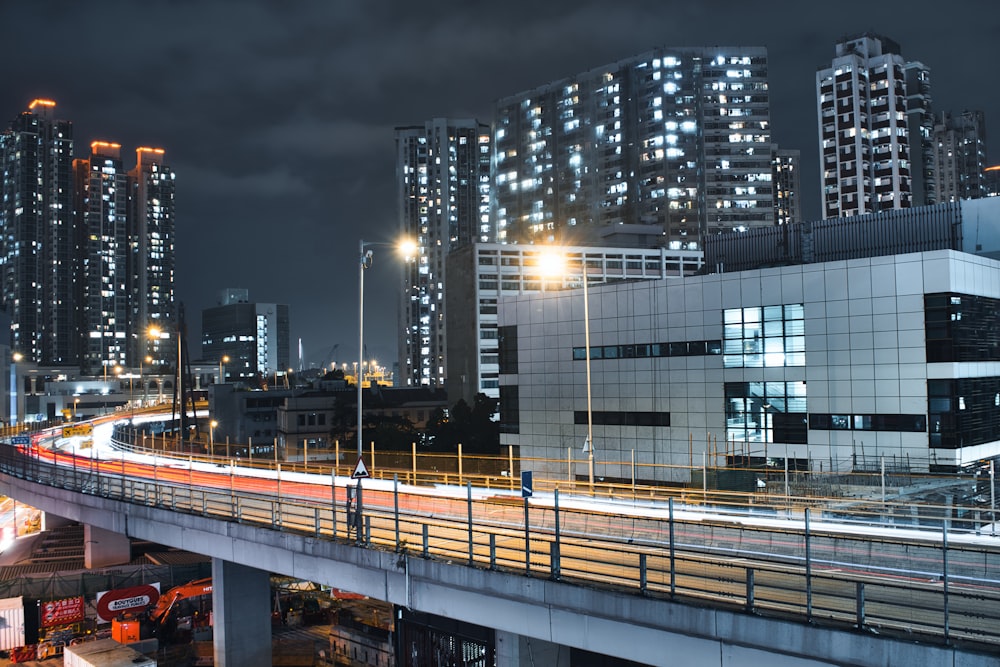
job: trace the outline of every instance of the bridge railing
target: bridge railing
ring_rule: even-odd
[[[360,512],[356,499],[349,503],[346,480],[325,476],[326,486],[255,478],[252,492],[234,469],[221,470],[211,484],[191,484],[191,471],[172,466],[139,466],[127,460],[98,460],[0,445],[0,473],[46,485],[142,505],[398,552],[411,557],[431,558],[587,586],[631,591],[638,595],[723,608],[938,643],[964,644],[989,651],[1000,651],[1000,542],[987,536],[950,542],[947,528],[937,534],[895,529],[863,530],[805,511],[801,522],[736,520],[729,516],[692,513],[672,499],[658,504],[579,502],[558,493],[525,500],[512,495],[474,496],[470,485],[466,498],[420,493],[394,483],[390,489],[364,489]]]
[[[717,453],[701,467],[660,464],[634,465],[629,479],[598,478],[592,486],[587,479],[573,474],[575,463],[571,451],[565,460],[520,458],[511,446],[503,456],[464,453],[460,444],[456,453],[418,453],[414,444],[411,452],[378,451],[373,441],[365,452],[365,462],[374,478],[385,480],[396,478],[406,485],[463,485],[470,483],[477,488],[518,490],[521,469],[535,469],[535,488],[548,492],[556,490],[583,493],[595,498],[644,500],[666,502],[670,497],[682,503],[694,503],[735,511],[772,511],[780,513],[800,513],[806,507],[826,506],[840,509],[841,520],[862,524],[904,526],[997,534],[1000,522],[996,484],[992,475],[964,474],[898,474],[899,461],[880,472],[833,473],[820,471],[743,467],[752,456]],[[174,438],[148,435],[124,422],[115,427],[111,440],[116,449],[135,453],[261,469],[349,476],[354,466],[354,447],[342,451],[337,442],[332,449],[300,450],[304,455],[293,461],[285,460],[276,439],[265,456],[246,455],[250,449],[226,442],[192,441],[183,444],[198,451],[180,451]],[[652,483],[642,470],[654,470],[652,477],[693,478],[692,484]],[[833,463],[850,470],[853,464],[869,468],[876,464],[862,458]],[[754,488],[750,491],[718,486],[727,480]],[[554,466],[564,468],[565,477],[546,474]],[[904,478],[915,494],[899,493]],[[620,465],[608,460],[606,467]]]

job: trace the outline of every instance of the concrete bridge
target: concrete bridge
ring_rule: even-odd
[[[471,565],[462,558],[423,558],[419,552],[374,548],[340,536],[335,540],[322,525],[318,508],[314,526],[262,508],[268,501],[247,493],[237,511],[213,512],[205,490],[198,505],[195,492],[175,483],[154,482],[151,499],[148,481],[133,482],[106,471],[84,476],[41,463],[31,464],[9,455],[0,459],[0,493],[54,514],[88,525],[90,549],[129,536],[211,556],[213,565],[216,664],[225,667],[250,667],[270,665],[269,573],[278,573],[359,593],[411,609],[496,629],[497,666],[544,665],[570,667],[568,646],[651,665],[752,666],[786,667],[919,665],[975,667],[998,664],[998,655],[980,646],[921,643],[858,630],[845,623],[842,627],[749,612],[744,604],[721,606],[641,594],[599,580],[583,585],[541,576]],[[271,522],[252,519],[257,510],[271,513]],[[179,500],[188,492],[186,507]]]

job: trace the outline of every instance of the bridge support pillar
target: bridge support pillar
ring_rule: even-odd
[[[84,557],[85,567],[89,569],[106,567],[130,563],[131,558],[131,547],[129,538],[123,534],[84,524]]]
[[[270,667],[272,662],[270,603],[270,581],[269,572],[214,558],[212,562],[213,606],[213,628],[215,663],[216,667]]]
[[[495,635],[496,645],[496,667],[528,667],[532,665],[545,665],[553,667],[570,667],[570,648],[538,639],[530,638],[513,633],[498,630]]]

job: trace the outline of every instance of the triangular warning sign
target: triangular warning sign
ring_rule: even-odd
[[[359,457],[357,463],[353,472],[351,476],[354,479],[367,478],[371,477],[362,457]]]

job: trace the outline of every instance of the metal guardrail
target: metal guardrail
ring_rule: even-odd
[[[51,452],[0,446],[0,473],[41,484],[138,504],[375,548],[594,587],[631,591],[644,596],[727,608],[756,614],[944,644],[961,644],[977,650],[1000,651],[1000,542],[984,536],[980,544],[948,543],[948,530],[916,536],[891,529],[852,532],[850,524],[819,522],[806,509],[802,529],[779,522],[753,524],[730,517],[690,516],[670,499],[664,504],[620,512],[599,504],[590,509],[561,507],[558,489],[549,504],[508,495],[473,500],[471,484],[466,499],[401,491],[397,482],[391,492],[365,489],[363,515],[346,509],[347,489],[328,475],[323,497],[306,498],[301,484],[278,481],[273,493],[252,492],[166,480],[152,468],[153,479],[126,473],[123,456],[121,473],[115,470],[116,461],[99,463],[61,453],[59,464]]]
[[[731,465],[700,467],[646,463],[647,469],[672,470],[679,476],[700,480],[687,485],[639,482],[634,467],[632,480],[593,482],[568,476],[554,478],[536,470],[534,477],[536,490],[574,492],[597,498],[687,502],[740,511],[801,512],[804,507],[836,507],[851,521],[941,529],[998,534],[1000,516],[995,479],[971,473],[890,475],[883,473],[838,473],[746,468]],[[567,461],[516,456],[512,447],[503,455],[464,454],[460,444],[456,453],[379,451],[373,441],[364,459],[373,478],[391,481],[395,476],[406,485],[464,485],[469,481],[477,488],[518,490],[520,470],[545,469],[554,464],[572,467]],[[312,451],[313,459],[283,460],[275,446],[268,456],[247,456],[248,447],[217,441],[213,447],[206,439],[180,442],[173,438],[146,436],[124,423],[116,425],[111,441],[114,448],[143,455],[169,457],[262,469],[350,476],[354,463],[354,448]],[[759,480],[756,491],[725,490],[704,483],[723,473]],[[926,496],[947,496],[947,503],[935,502]],[[841,493],[828,493],[836,486]],[[605,461],[610,466],[623,465]]]

